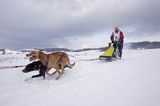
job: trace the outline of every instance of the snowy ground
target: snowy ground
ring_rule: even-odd
[[[98,61],[87,61],[77,62],[75,67],[71,71],[70,69],[66,69],[65,73],[59,81],[55,80],[55,77],[48,77],[44,80],[40,78],[28,81],[24,81],[24,79],[38,73],[39,72],[33,72],[25,74],[20,71],[24,68],[10,69],[0,70],[0,106],[160,106],[160,61],[159,63],[160,55],[160,49],[155,50],[125,50],[123,59],[109,63]],[[0,66],[23,65],[29,63],[24,54],[10,54],[6,55],[0,55]],[[71,62],[77,61],[79,57],[79,59],[93,58],[97,58],[101,53],[97,51],[90,51],[90,52],[68,53],[75,56],[78,58],[71,58]]]

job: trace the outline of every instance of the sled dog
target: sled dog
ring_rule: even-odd
[[[72,68],[75,64],[76,63],[71,64],[69,58],[69,57],[66,53],[62,52],[55,52],[48,54],[45,53],[41,51],[34,51],[30,53],[25,56],[29,57],[30,61],[37,60],[39,60],[43,65],[44,67],[45,65],[46,69],[45,73],[50,76],[55,74],[58,73],[58,76],[56,77],[57,81],[62,75],[65,67],[67,67]],[[55,68],[56,70],[55,72],[51,73],[49,73],[49,71],[51,68]]]

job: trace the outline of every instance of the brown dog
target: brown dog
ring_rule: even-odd
[[[45,53],[41,51],[34,51],[30,53],[25,56],[30,57],[30,61],[38,59],[40,61],[41,61],[42,64],[47,67],[46,74],[50,76],[56,74],[58,72],[59,75],[58,76],[56,79],[59,79],[62,75],[65,67],[67,67],[72,68],[75,64],[76,63],[71,64],[69,58],[67,54],[63,52],[55,52],[48,54]],[[56,70],[54,73],[50,74],[49,71],[51,68],[55,68]]]

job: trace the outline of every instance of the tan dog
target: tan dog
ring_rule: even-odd
[[[59,79],[62,75],[65,67],[67,67],[72,68],[75,64],[76,63],[71,64],[69,58],[67,54],[63,52],[55,52],[48,54],[45,53],[41,51],[34,51],[30,53],[25,56],[30,57],[30,61],[37,59],[40,61],[41,61],[42,64],[47,67],[46,74],[50,76],[51,75],[56,74],[58,72],[59,75],[58,76],[56,79]],[[55,68],[56,70],[54,73],[50,74],[49,71],[51,68]]]

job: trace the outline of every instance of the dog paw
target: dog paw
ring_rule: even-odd
[[[30,78],[27,78],[23,81],[27,81],[32,80],[32,77],[28,77]]]
[[[60,77],[56,77],[56,80],[59,80]]]

